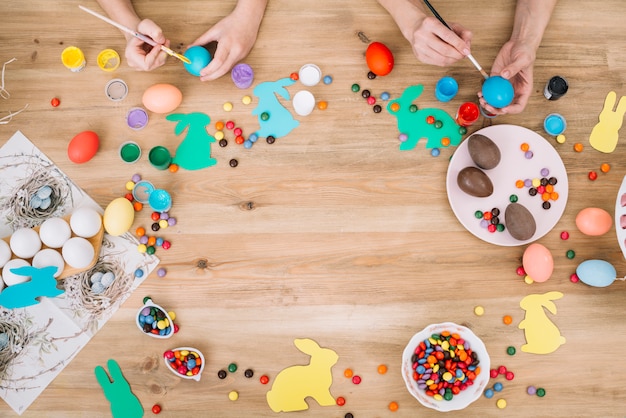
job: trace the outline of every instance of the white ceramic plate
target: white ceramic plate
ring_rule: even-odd
[[[467,166],[476,166],[468,152],[467,139],[460,144],[451,159],[448,170],[446,183],[449,202],[456,217],[467,230],[484,241],[501,246],[514,246],[523,245],[537,240],[552,230],[563,214],[568,198],[568,179],[564,164],[555,148],[538,134],[526,128],[513,125],[495,125],[481,129],[476,132],[489,138],[500,148],[501,160],[496,168],[484,171],[493,183],[494,191],[491,196],[482,198],[471,196],[460,189],[457,183],[458,173]],[[518,202],[528,209],[536,221],[536,232],[530,239],[522,241],[512,237],[506,228],[501,232],[489,232],[474,215],[477,210],[484,212],[497,208],[501,211],[500,222],[504,224],[504,215],[506,208],[510,202],[509,197],[513,194],[518,195]],[[551,209],[543,209],[540,195],[530,196],[526,187],[520,189],[516,187],[516,181],[542,177],[541,170],[546,167],[549,171],[548,177],[556,177],[557,183],[553,189],[559,194],[559,198],[551,203]],[[528,160],[520,147],[523,143],[527,143],[534,156]]]
[[[622,225],[622,217],[626,222],[626,177],[624,177],[620,188],[618,192],[616,200],[615,213],[615,226],[618,242],[624,257],[626,258],[626,229]]]
[[[469,329],[463,326],[449,322],[434,324],[428,326],[413,336],[404,350],[402,360],[402,375],[405,381],[408,391],[423,405],[429,408],[444,412],[463,409],[469,405],[481,396],[490,379],[490,358],[483,342]],[[473,385],[468,387],[463,391],[456,395],[450,400],[436,400],[428,395],[422,390],[418,388],[417,383],[413,378],[412,358],[415,348],[423,341],[428,338],[433,334],[442,332],[446,330],[458,334],[469,343],[472,350],[477,353],[479,364],[481,371],[474,381]]]

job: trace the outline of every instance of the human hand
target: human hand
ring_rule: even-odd
[[[481,107],[489,113],[496,115],[521,113],[524,109],[532,92],[533,82],[533,69],[535,58],[535,50],[530,46],[525,43],[516,41],[508,41],[502,47],[495,60],[491,70],[491,75],[499,75],[510,81],[514,89],[514,98],[510,105],[499,109],[487,104],[483,97],[481,92],[478,93],[479,100]]]
[[[470,54],[470,47],[472,36],[472,32],[457,23],[450,23],[451,30],[434,17],[424,16],[419,19],[413,20],[413,26],[404,32],[407,39],[410,43],[414,53],[418,60],[424,63],[440,66],[448,66],[462,59],[466,56]]]
[[[127,35],[127,46],[125,52],[125,56],[130,67],[142,71],[150,71],[161,66],[166,62],[167,54],[161,50],[158,46],[154,47],[131,35]],[[162,44],[169,48],[170,41],[164,37],[161,29],[156,23],[149,19],[143,19],[137,26],[137,32],[143,34],[152,39],[158,44]]]
[[[210,63],[205,68],[200,71],[200,81],[207,81],[219,78],[231,69],[237,62],[246,57],[252,48],[256,40],[262,16],[261,10],[261,16],[247,8],[237,7],[232,13],[224,18],[208,30],[187,47],[187,48],[198,45],[203,46],[215,41],[217,42],[217,47]]]

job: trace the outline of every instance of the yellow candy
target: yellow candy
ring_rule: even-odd
[[[224,138],[224,136],[225,136],[223,131],[216,131],[214,135],[215,139],[219,141],[220,140]]]
[[[139,244],[137,247],[138,251],[141,253],[145,253],[147,250],[147,246],[144,244]]]
[[[525,283],[528,284],[532,284],[534,281],[530,276],[526,275],[524,279]]]
[[[432,385],[434,382],[434,380],[430,379],[428,380],[424,383],[428,386]]]
[[[480,316],[482,316],[485,312],[484,308],[481,306],[476,306],[474,309],[474,311],[475,315]]]
[[[225,104],[224,102],[223,108],[225,111],[230,112],[233,108],[233,106],[231,102],[226,102]]]
[[[246,105],[250,104],[252,100],[250,96],[247,95],[242,98],[242,103]]]
[[[446,373],[443,373],[442,378],[446,381],[450,381],[453,377],[452,373],[448,372],[444,372]]]
[[[556,137],[556,141],[561,144],[563,144],[566,140],[566,139],[565,135],[561,134]]]
[[[185,357],[189,355],[189,351],[187,350],[181,350],[180,353],[181,357]]]
[[[506,408],[507,404],[506,400],[504,399],[498,399],[496,403],[496,405],[499,409],[503,409]]]
[[[438,393],[434,395],[433,398],[438,401],[444,400],[443,399],[443,397]]]
[[[168,314],[170,317],[172,321],[174,321],[176,317],[176,316],[175,312],[171,311],[169,312],[168,313]]]
[[[228,396],[231,401],[236,401],[238,398],[239,397],[238,392],[234,391],[230,391],[232,392],[229,392]]]
[[[167,326],[165,320],[159,320],[157,323],[157,328],[161,330],[165,329]]]
[[[540,179],[536,178],[535,177],[532,181],[533,188],[534,186],[535,188],[540,186],[541,184],[541,183]]]
[[[169,225],[168,221],[164,219],[162,219],[159,221],[159,225],[161,229],[164,229],[168,227]]]
[[[447,340],[445,341],[441,344],[441,348],[445,351],[448,351],[450,347],[450,345],[448,341]]]
[[[434,364],[432,367],[432,371],[436,373],[438,372],[440,367],[439,364]]]
[[[132,191],[134,189],[135,185],[136,184],[132,181],[128,181],[125,186],[127,190]]]

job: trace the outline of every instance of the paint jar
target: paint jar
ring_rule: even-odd
[[[549,100],[556,100],[565,95],[568,90],[568,84],[567,80],[560,76],[554,76],[547,82],[544,91],[544,96]]]
[[[549,135],[553,136],[557,136],[561,134],[565,131],[566,127],[566,122],[565,118],[561,115],[556,113],[550,113],[544,120],[544,129]]]
[[[134,163],[140,159],[141,155],[141,148],[136,142],[132,141],[129,141],[122,143],[119,149],[119,154],[122,160],[127,163]]]
[[[121,61],[119,54],[115,50],[111,49],[105,49],[100,52],[97,57],[97,63],[100,69],[104,71],[109,72],[113,71],[119,67]]]
[[[486,118],[491,119],[495,118],[497,115],[498,114],[493,114],[489,113],[481,106],[479,107],[480,113],[481,115]]]
[[[302,84],[306,86],[314,86],[318,84],[322,77],[322,73],[320,69],[317,65],[313,64],[305,64],[300,68],[299,73],[299,79]]]
[[[77,47],[73,46],[69,46],[63,50],[61,55],[62,61],[65,67],[69,69],[73,72],[80,72],[84,68],[86,64],[85,57],[81,49]]]
[[[471,125],[477,121],[480,115],[480,111],[478,105],[472,102],[464,102],[459,108],[456,115],[456,121],[460,126],[467,127]]]
[[[231,71],[231,77],[236,87],[243,89],[247,89],[252,85],[254,77],[254,72],[249,65],[244,63],[236,64]]]
[[[140,107],[130,108],[126,116],[127,125],[134,130],[141,130],[147,125],[148,121],[148,116],[147,111]]]
[[[148,202],[151,208],[155,211],[161,213],[166,212],[170,210],[172,206],[172,200],[170,194],[166,190],[160,189],[155,189],[149,196]]]
[[[148,158],[150,162],[156,169],[161,170],[166,170],[170,166],[172,159],[171,155],[168,149],[162,146],[154,146],[149,152]]]
[[[105,89],[105,94],[110,100],[115,101],[121,101],[127,96],[128,92],[128,86],[123,80],[119,79],[112,79],[106,84]]]
[[[435,90],[435,96],[439,101],[443,102],[447,102],[451,100],[455,97],[458,92],[458,84],[456,80],[451,77],[447,76],[442,78],[437,82]]]

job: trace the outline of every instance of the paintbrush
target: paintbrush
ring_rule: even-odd
[[[434,16],[436,18],[445,26],[449,29],[452,30],[452,29],[439,14],[430,3],[428,0],[422,0],[425,4],[430,10]],[[489,78],[488,74],[487,74],[476,60],[471,54],[468,54],[467,57],[483,76],[485,79]]]
[[[125,32],[130,34],[144,42],[154,47],[158,47],[169,55],[174,57],[178,59],[187,64],[191,64],[191,61],[186,57],[182,55],[177,53],[169,48],[161,44],[159,44],[152,39],[147,36],[137,32],[119,23],[83,6],[79,5],[78,7],[82,10],[112,25]]]

